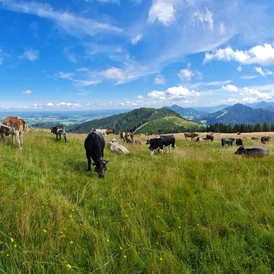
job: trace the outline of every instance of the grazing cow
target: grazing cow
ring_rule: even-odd
[[[262,136],[261,139],[261,143],[265,144],[267,141],[267,144],[270,140],[270,136]]]
[[[55,134],[56,136],[56,140],[58,140],[56,141],[61,140],[61,136],[62,134],[66,143],[66,137],[65,126],[61,125],[56,125],[56,126],[49,128],[51,129],[51,133]]]
[[[92,128],[93,133],[95,131],[102,134],[103,136],[107,134],[106,131],[107,133],[107,129],[98,129]]]
[[[243,146],[243,142],[241,138],[236,138],[236,145],[239,146]]]
[[[23,138],[24,132],[27,127],[27,125],[25,121],[20,117],[16,116],[6,116],[3,120],[3,121],[1,125],[1,136],[7,136],[10,134],[12,135],[12,139],[13,143],[15,142],[13,136],[15,135],[19,146],[19,150],[22,150],[23,146]]]
[[[150,155],[153,155],[154,151],[154,150],[158,149],[158,152],[162,154],[163,154],[163,149],[168,146],[170,151],[170,145],[174,150],[175,146],[175,139],[174,135],[165,135],[161,136],[158,136],[149,140],[148,138],[146,144],[149,144],[149,146],[148,150]]]
[[[104,155],[104,151],[105,143],[104,137],[99,133],[97,131],[93,131],[89,133],[84,142],[84,146],[86,151],[86,155],[88,162],[88,171],[91,171],[91,159],[94,161],[93,165],[95,165],[95,172],[97,172],[99,176],[99,178],[103,178],[104,177],[104,173],[107,169],[106,165],[109,161],[103,159]]]
[[[253,157],[261,158],[269,155],[269,151],[264,148],[259,147],[253,148],[244,148],[244,146],[240,146],[234,154],[242,155],[244,157],[248,157],[246,158]]]
[[[130,152],[126,149],[128,148],[126,148],[120,144],[118,142],[114,137],[111,141],[111,142],[108,143],[108,147],[110,150],[110,151],[122,154],[126,154]]]
[[[133,137],[134,139],[134,134],[133,132],[129,132],[125,131],[127,132],[121,132],[119,133],[119,137],[123,139],[124,142],[128,142],[132,143],[134,142]]]
[[[113,130],[109,129],[106,130],[106,135],[113,134]]]
[[[205,140],[211,140],[212,143],[214,139],[214,136],[211,134],[206,134]]]
[[[184,132],[185,139],[187,140],[187,138],[191,138],[191,140],[195,137],[199,136],[198,135],[197,133],[191,132]]]
[[[226,143],[228,146],[232,146],[232,145],[235,140],[235,138],[222,138],[221,141],[222,146],[224,146]]]

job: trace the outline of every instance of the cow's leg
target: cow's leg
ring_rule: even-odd
[[[91,158],[86,154],[87,159],[88,163],[88,170],[86,171],[91,171]]]
[[[23,146],[23,132],[19,132],[19,149],[22,150]]]
[[[21,150],[22,149],[20,139],[20,135],[19,137],[20,133],[21,132],[17,131],[15,132],[16,140],[17,141],[19,146],[19,150]]]

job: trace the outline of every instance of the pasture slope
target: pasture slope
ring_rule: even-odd
[[[105,149],[105,158],[110,160],[104,179],[99,179],[95,173],[87,173],[87,162],[83,145],[86,134],[68,134],[66,143],[62,140],[58,142],[49,130],[34,129],[25,135],[23,151],[19,151],[10,141],[6,144],[0,139],[1,160],[0,167],[1,180],[0,265],[1,273],[127,273],[265,273],[274,273],[274,203],[273,180],[274,142],[263,145],[257,140],[251,140],[251,136],[260,136],[264,133],[246,134],[241,135],[246,146],[263,146],[270,150],[270,156],[262,159],[246,159],[234,154],[236,146],[221,148],[221,137],[237,136],[233,134],[217,134],[213,143],[184,140],[183,134],[176,134],[176,148],[174,152],[150,156],[147,152],[146,135],[135,136],[145,145],[124,144],[131,153],[125,155],[115,154]],[[106,144],[114,136],[105,136]]]

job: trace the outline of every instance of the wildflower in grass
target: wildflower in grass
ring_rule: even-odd
[[[11,255],[7,254],[5,255],[8,257]]]
[[[107,242],[109,242],[109,239],[107,239]]]
[[[125,254],[124,256],[125,260],[127,257]]]
[[[14,242],[14,239],[12,237],[10,238],[11,242]]]
[[[48,231],[45,229],[42,231],[45,233]]]
[[[161,262],[163,259],[161,256],[160,258]]]
[[[67,268],[71,269],[73,267],[69,264],[65,265],[67,266]]]
[[[72,218],[72,215],[68,216],[71,218]]]
[[[14,244],[15,249],[17,246],[17,244]]]
[[[123,249],[120,245],[120,250],[122,250]]]

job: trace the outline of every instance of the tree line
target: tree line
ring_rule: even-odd
[[[215,132],[229,133],[233,133],[242,132],[242,133],[247,132],[269,132],[274,131],[274,124],[270,124],[265,122],[262,124],[258,123],[254,125],[255,124],[236,124],[234,125],[219,123],[212,124],[206,127],[207,132],[208,131]]]

